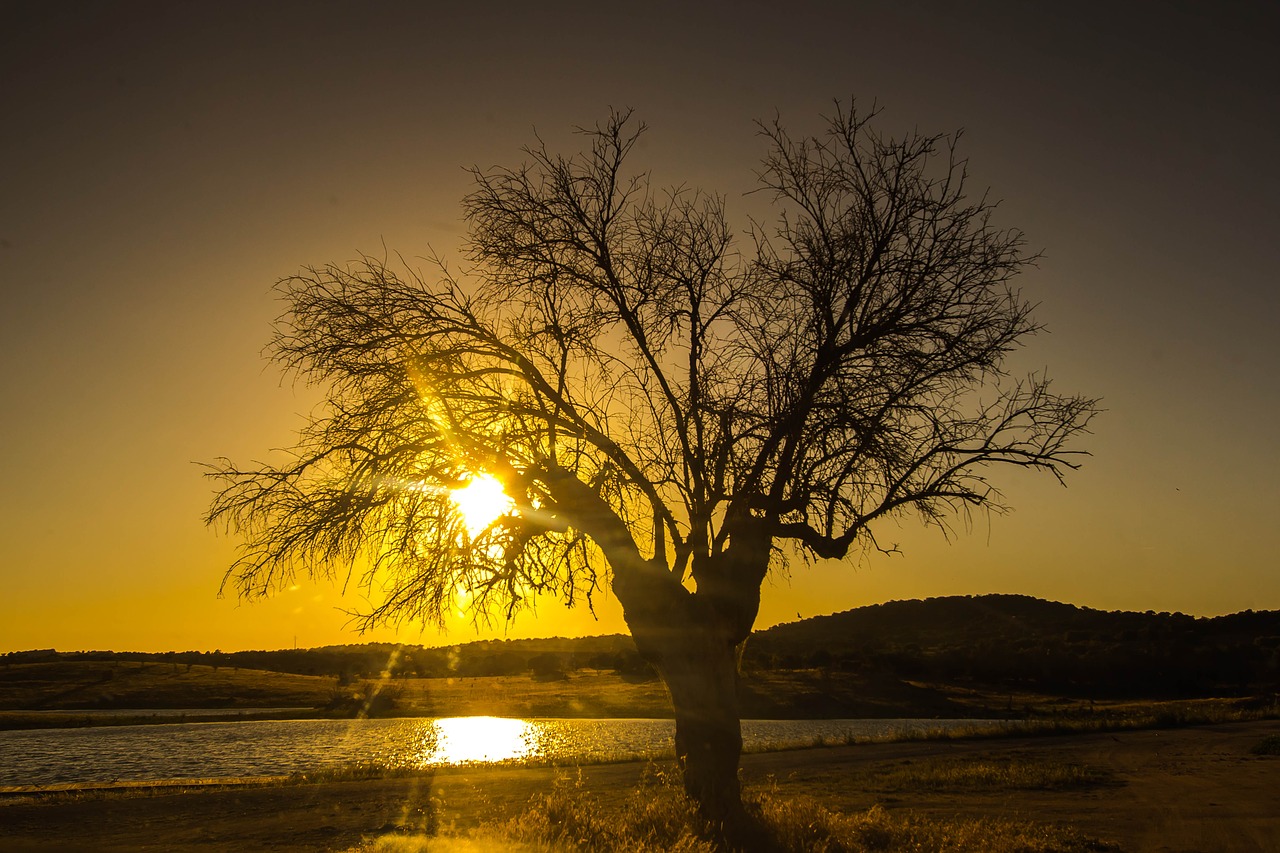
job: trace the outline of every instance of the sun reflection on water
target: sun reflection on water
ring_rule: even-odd
[[[479,716],[469,717],[439,718],[433,721],[435,742],[424,746],[424,764],[448,764],[485,763],[516,760],[532,756],[535,751],[536,735],[532,723],[519,719]]]

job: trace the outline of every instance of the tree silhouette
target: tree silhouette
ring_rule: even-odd
[[[353,573],[372,595],[361,624],[438,619],[458,606],[510,616],[540,593],[587,605],[606,583],[619,602],[638,648],[669,687],[686,790],[709,817],[728,821],[741,814],[737,770],[741,747],[734,652],[752,630],[766,573],[790,553],[837,559],[876,544],[871,523],[909,510],[944,528],[956,513],[1004,507],[987,475],[997,463],[1044,470],[1058,477],[1077,463],[1068,441],[1087,429],[1096,401],[1052,393],[1044,376],[1010,377],[1006,357],[1040,328],[1011,281],[1033,261],[1020,232],[995,228],[987,196],[969,197],[956,136],[911,134],[889,139],[853,106],[838,106],[821,136],[793,138],[776,122],[759,126],[770,147],[758,180],[779,211],[774,227],[752,226],[740,252],[720,197],[684,188],[662,190],[626,167],[643,127],[624,112],[581,132],[590,146],[568,158],[535,144],[520,168],[474,169],[475,189],[465,200],[469,269],[460,277],[436,260],[432,279],[373,258],[305,270],[278,285],[287,305],[269,352],[287,371],[326,389],[327,407],[303,428],[287,465],[215,463],[218,488],[207,518],[240,534],[243,550],[226,578],[244,597],[268,594],[296,576]],[[448,492],[481,473],[501,480],[514,508],[477,533],[464,526]]]

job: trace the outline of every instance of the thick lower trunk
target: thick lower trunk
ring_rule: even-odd
[[[653,583],[614,585],[624,606],[626,620],[640,652],[658,670],[670,693],[676,724],[675,746],[687,794],[697,802],[701,814],[709,820],[727,826],[740,824],[743,811],[737,770],[742,748],[735,648],[737,640],[708,602],[666,578]]]
[[[738,774],[742,743],[734,648],[698,631],[692,631],[673,653],[668,655],[657,665],[671,695],[676,724],[675,750],[682,769],[685,793],[697,802],[702,816],[717,823],[736,824],[742,815],[741,795]]]

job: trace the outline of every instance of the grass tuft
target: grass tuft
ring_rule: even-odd
[[[1257,755],[1280,755],[1280,735],[1271,735],[1262,739],[1261,741],[1251,748],[1250,753]]]
[[[1113,774],[1103,769],[1068,763],[1052,763],[1014,758],[1006,760],[974,760],[964,759],[913,761],[908,759],[895,764],[877,766],[855,782],[869,790],[885,792],[1032,790],[1069,790],[1117,784]]]

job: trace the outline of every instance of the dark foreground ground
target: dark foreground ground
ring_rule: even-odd
[[[1280,756],[1254,756],[1249,750],[1266,736],[1280,735],[1280,720],[1171,729],[1063,736],[845,746],[745,756],[742,775],[748,790],[777,783],[777,795],[806,795],[844,812],[863,811],[874,804],[933,817],[1010,818],[1069,826],[1131,852],[1280,851]],[[518,812],[530,797],[576,769],[454,769],[420,777],[141,793],[108,793],[8,796],[0,800],[0,849],[8,852],[66,850],[324,851],[348,849],[388,833],[463,830]],[[1067,790],[911,791],[873,792],[859,781],[878,768],[939,759],[1048,762],[1093,767],[1109,775],[1108,784]],[[606,796],[635,788],[647,768],[643,763],[582,767],[582,785]]]

